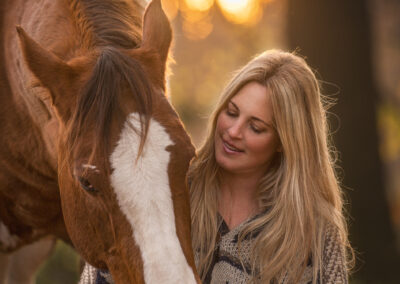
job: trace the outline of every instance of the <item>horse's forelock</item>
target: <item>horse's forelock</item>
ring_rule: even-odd
[[[102,50],[93,69],[91,77],[78,95],[77,105],[69,125],[69,130],[67,144],[70,153],[82,143],[90,143],[94,146],[92,153],[96,152],[104,157],[108,156],[112,146],[111,134],[111,129],[113,118],[120,118],[121,124],[125,119],[126,115],[120,107],[124,99],[133,99],[135,106],[135,111],[140,114],[140,129],[135,130],[141,138],[140,150],[142,148],[147,134],[149,122],[152,112],[152,88],[150,83],[138,61],[124,54],[115,48],[107,47]],[[88,131],[95,134],[92,137],[91,141],[82,141],[82,135]],[[125,86],[127,90],[132,96],[122,96],[122,92],[126,89],[122,87]]]

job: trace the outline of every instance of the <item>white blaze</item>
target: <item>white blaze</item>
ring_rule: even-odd
[[[134,239],[140,249],[143,262],[145,283],[150,284],[154,283],[173,284],[185,283],[184,284],[196,283],[192,269],[188,264],[184,255],[176,233],[175,220],[168,176],[168,166],[170,158],[170,153],[166,151],[166,147],[173,144],[167,132],[156,120],[151,119],[145,145],[140,159],[136,162],[140,138],[129,125],[130,122],[136,129],[140,129],[139,114],[133,113],[128,116],[128,120],[125,124],[117,145],[111,156],[111,163],[113,170],[111,182],[116,194],[121,211],[125,214],[132,227]]]

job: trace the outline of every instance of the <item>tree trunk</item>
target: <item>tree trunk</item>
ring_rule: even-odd
[[[350,214],[350,240],[357,253],[355,279],[368,283],[399,283],[400,256],[395,244],[395,236],[390,220],[383,175],[383,170],[378,151],[379,147],[377,133],[376,108],[379,96],[373,75],[370,38],[370,26],[367,8],[367,1],[341,0],[289,0],[288,26],[289,44],[292,50],[298,48],[300,54],[306,56],[306,60],[317,72],[319,78],[323,80],[323,93],[334,95],[338,100],[336,106],[329,110],[337,116],[330,116],[331,130],[337,130],[334,135],[334,142],[340,154],[340,175],[343,179],[343,185],[350,204],[347,209]]]

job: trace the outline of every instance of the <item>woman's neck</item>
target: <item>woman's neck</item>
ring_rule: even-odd
[[[221,215],[230,229],[234,228],[252,216],[258,213],[259,209],[257,198],[257,189],[259,178],[239,175],[223,173],[220,177],[219,198],[218,210]]]

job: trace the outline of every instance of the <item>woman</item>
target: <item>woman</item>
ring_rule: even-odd
[[[347,237],[346,224],[343,216],[341,191],[334,170],[334,162],[330,154],[327,139],[327,120],[318,83],[313,73],[302,58],[286,52],[272,50],[257,56],[239,71],[226,87],[211,118],[208,136],[191,165],[188,176],[190,181],[193,247],[196,254],[196,265],[204,283],[347,283],[346,247],[351,251]]]
[[[328,134],[326,116],[318,83],[313,73],[302,58],[287,52],[273,50],[262,53],[240,69],[226,87],[210,120],[209,134],[191,164],[188,175],[191,199],[193,248],[196,256],[196,266],[204,283],[347,283],[346,251],[352,252],[347,238],[346,223],[343,216],[341,191],[334,170],[334,162],[329,151],[327,138]],[[98,277],[109,277],[102,272],[97,271]],[[89,276],[90,267],[86,266],[85,271]]]

